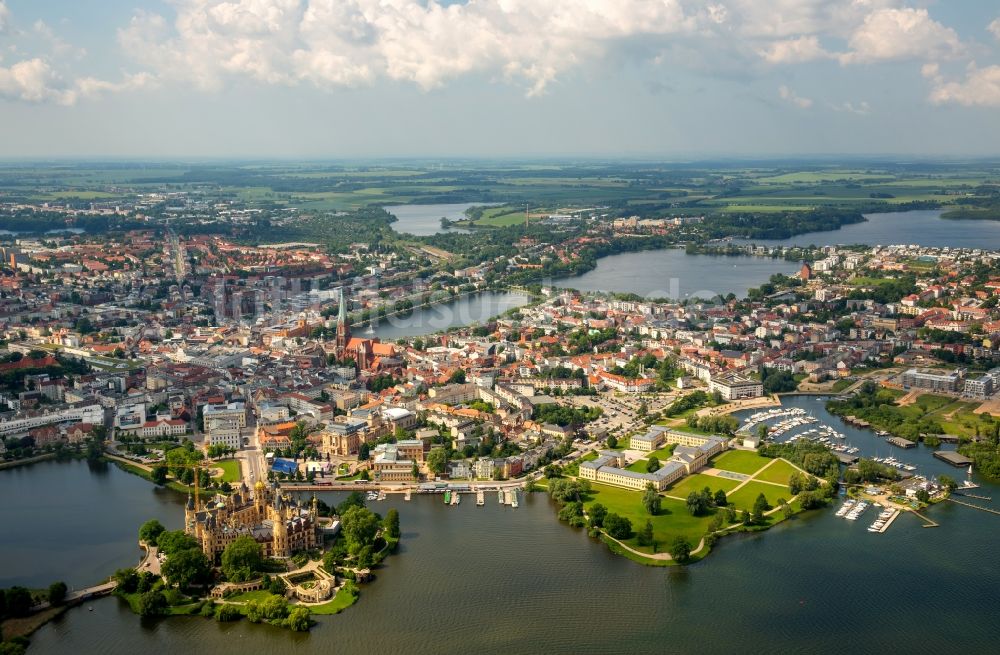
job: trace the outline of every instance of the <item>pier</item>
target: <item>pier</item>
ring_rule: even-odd
[[[950,502],[974,509],[993,514],[1000,515],[1000,510],[993,509],[984,507],[970,503],[962,501],[956,500],[950,497],[947,500]]]
[[[882,527],[878,529],[878,533],[883,533],[887,531],[890,526],[898,517],[902,513],[901,510],[896,509],[891,517],[885,521]]]

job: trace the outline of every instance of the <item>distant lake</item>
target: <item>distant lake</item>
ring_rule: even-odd
[[[557,278],[551,282],[557,286],[573,288],[582,291],[611,291],[633,293],[650,298],[662,297],[680,299],[691,297],[709,298],[730,293],[743,297],[749,288],[758,287],[776,273],[790,274],[800,269],[797,263],[779,259],[744,256],[689,255],[682,249],[660,249],[633,253],[623,253],[598,259],[596,268],[580,276]]]
[[[860,244],[871,245],[891,245],[896,244],[938,247],[1000,249],[1000,221],[982,220],[954,220],[941,218],[942,210],[912,210],[903,212],[878,213],[864,214],[868,222],[846,225],[838,230],[806,233],[784,240],[748,240],[758,244],[792,246],[815,246]]]
[[[385,210],[396,216],[398,220],[392,224],[393,229],[401,233],[408,233],[418,236],[426,236],[448,231],[442,229],[440,221],[442,217],[452,220],[462,220],[466,218],[465,211],[473,206],[491,206],[497,203],[451,203],[449,204],[402,205],[384,207]]]
[[[379,320],[374,329],[374,335],[386,342],[402,338],[422,336],[454,327],[484,322],[511,309],[527,304],[531,300],[529,295],[518,293],[505,293],[486,292],[471,296],[465,297],[442,304],[415,310],[409,314],[398,316],[390,316]],[[359,337],[363,334],[368,328],[360,326],[352,329]]]

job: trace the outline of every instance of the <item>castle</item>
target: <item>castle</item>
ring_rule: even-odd
[[[317,501],[314,495],[309,509],[279,492],[276,483],[269,488],[263,481],[257,481],[252,497],[245,483],[230,496],[217,496],[200,508],[196,507],[193,497],[189,497],[185,511],[185,531],[196,538],[205,554],[214,561],[228,545],[243,535],[250,536],[261,546],[264,557],[287,558],[296,552],[319,547]]]

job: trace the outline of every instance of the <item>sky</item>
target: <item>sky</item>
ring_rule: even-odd
[[[431,0],[0,0],[0,158],[230,158],[335,159],[403,157],[570,157],[686,159],[836,155],[967,158],[1000,156],[1000,2],[993,0]]]

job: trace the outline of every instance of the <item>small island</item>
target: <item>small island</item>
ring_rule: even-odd
[[[337,508],[330,508],[314,496],[307,507],[273,485],[258,482],[251,493],[244,484],[230,496],[217,496],[201,505],[192,495],[186,505],[184,530],[168,531],[156,520],[147,521],[139,530],[140,544],[147,553],[138,567],[118,570],[112,578],[113,593],[126,601],[139,616],[196,615],[225,622],[246,618],[253,623],[263,622],[297,631],[307,631],[312,624],[311,615],[335,614],[352,605],[359,597],[359,584],[372,580],[372,569],[396,549],[400,535],[398,511],[390,509],[384,518],[366,509],[364,496],[354,491]]]

